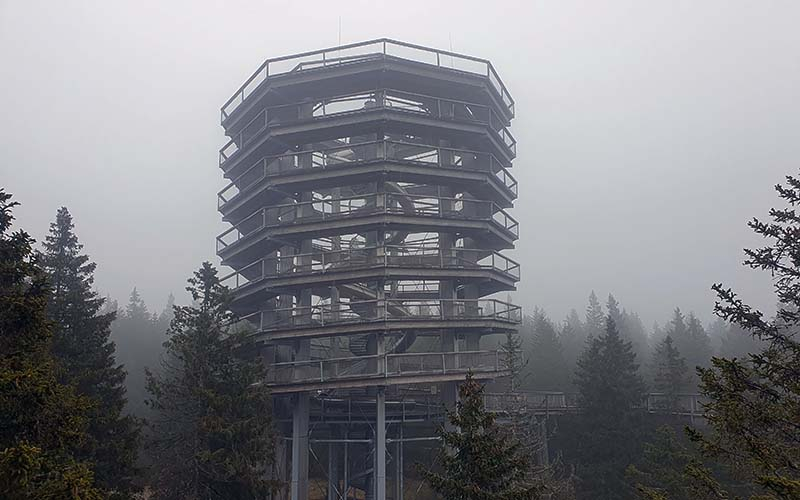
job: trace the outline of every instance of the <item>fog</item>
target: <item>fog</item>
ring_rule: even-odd
[[[216,192],[225,184],[217,164],[217,150],[226,142],[219,124],[219,108],[265,58],[385,36],[491,59],[518,104],[512,130],[520,145],[513,171],[521,186],[514,214],[521,221],[521,237],[513,256],[523,264],[523,279],[514,299],[525,307],[542,306],[558,320],[573,307],[582,309],[592,288],[602,297],[612,291],[626,308],[637,311],[647,324],[665,321],[675,305],[710,320],[713,300],[710,284],[722,280],[740,290],[751,303],[772,310],[769,278],[741,267],[742,247],[757,245],[745,223],[776,203],[772,186],[797,169],[800,152],[800,30],[800,2],[656,1],[385,2],[15,1],[0,1],[0,152],[0,183],[23,204],[15,213],[19,224],[41,240],[60,205],[69,206],[85,249],[97,263],[96,283],[101,292],[124,302],[135,285],[153,310],[161,307],[171,291],[181,300],[185,279],[204,259],[215,261],[214,237],[225,228],[216,209]]]

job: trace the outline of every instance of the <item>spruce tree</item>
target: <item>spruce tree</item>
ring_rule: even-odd
[[[523,352],[523,342],[521,336],[514,332],[509,332],[500,347],[501,364],[510,374],[507,380],[507,392],[512,393],[517,392],[522,387],[525,376],[523,372],[528,362],[524,359]]]
[[[562,391],[569,385],[569,373],[555,327],[550,319],[545,315],[544,311],[537,309],[528,321],[531,338],[530,346],[526,357],[528,361],[526,373],[526,387],[534,390],[547,391]]]
[[[456,409],[448,413],[447,417],[454,430],[448,430],[442,427],[437,431],[441,440],[438,456],[441,473],[418,465],[423,476],[429,483],[434,491],[444,500],[531,500],[544,498],[545,488],[534,476],[534,465],[523,444],[509,430],[498,425],[493,414],[484,409],[484,393],[482,385],[469,374],[459,389],[459,398]]]
[[[594,291],[592,290],[589,297],[589,300],[586,311],[586,317],[584,325],[587,338],[591,338],[601,336],[605,327],[605,317],[600,303]]]
[[[631,343],[633,350],[637,354],[637,359],[644,360],[648,352],[648,343],[646,333],[640,319],[636,313],[629,313],[625,310],[620,310],[619,303],[613,295],[609,294],[607,301],[607,315],[613,320],[616,325],[621,337]]]
[[[724,498],[717,493],[720,487],[716,482],[713,488],[709,488],[707,479],[709,472],[708,467],[701,462],[696,452],[681,442],[678,434],[670,426],[664,426],[657,429],[644,445],[641,463],[629,466],[626,472],[627,479],[636,488],[638,498],[645,500],[719,500]]]
[[[139,436],[138,422],[122,414],[125,403],[124,370],[116,364],[114,356],[115,346],[109,339],[111,322],[116,318],[113,312],[101,313],[106,301],[93,290],[93,274],[96,266],[87,255],[81,253],[82,247],[75,234],[72,218],[65,206],[57,212],[56,222],[52,223],[41,256],[41,263],[50,281],[51,291],[47,312],[55,327],[53,353],[62,367],[61,378],[64,383],[74,386],[80,394],[92,399],[93,405],[88,415],[88,438],[79,451],[79,457],[93,462],[96,483],[110,494],[130,491]]]
[[[232,498],[244,500],[265,498],[277,484],[267,477],[274,460],[274,435],[272,425],[271,395],[264,384],[264,365],[258,360],[243,359],[242,354],[254,349],[245,333],[228,328],[234,319],[229,310],[230,292],[220,284],[216,269],[207,262],[187,281],[194,306],[176,306],[165,344],[166,350],[160,373],[148,373],[148,390],[152,396],[149,402],[155,412],[152,422],[152,442],[156,495],[160,499],[220,500]]]
[[[126,411],[140,417],[149,417],[149,411],[145,404],[147,397],[145,368],[157,369],[162,351],[163,336],[168,325],[158,323],[148,309],[138,290],[134,288],[125,309],[118,315],[112,326],[112,338],[117,347],[117,359],[125,368],[127,372],[125,383],[127,394],[127,404]]]
[[[665,339],[656,346],[653,355],[654,374],[652,387],[655,392],[662,395],[658,402],[660,409],[670,412],[675,412],[679,410],[679,394],[687,389],[690,382],[688,370],[685,361],[681,356],[678,350],[674,347],[672,338],[668,335]]]
[[[686,357],[687,362],[692,369],[698,367],[708,367],[712,353],[710,338],[702,324],[693,312],[689,312],[686,323],[690,346],[688,351],[682,351]]]
[[[33,499],[54,499],[94,500],[102,497],[94,482],[92,464],[76,459],[76,451],[85,441],[86,413],[92,405],[89,400],[76,394],[73,388],[60,382],[57,376],[58,367],[52,355],[52,326],[47,317],[46,309],[50,293],[45,275],[38,264],[32,249],[33,240],[22,230],[9,233],[13,220],[12,209],[18,204],[11,201],[11,196],[0,189],[0,498],[12,500]]]
[[[745,250],[747,266],[768,271],[772,277],[779,308],[774,319],[766,319],[762,313],[743,302],[735,292],[719,283],[712,286],[718,297],[714,312],[721,318],[738,326],[764,343],[761,350],[743,359],[712,358],[710,368],[700,369],[702,393],[710,400],[706,407],[705,417],[710,427],[708,432],[691,431],[690,435],[707,455],[731,464],[766,492],[761,498],[784,499],[800,499],[800,343],[796,335],[800,328],[800,222],[796,209],[800,202],[800,179],[787,175],[787,185],[777,185],[776,190],[786,206],[771,209],[769,223],[755,218],[748,224],[756,234],[771,242],[762,248]]]
[[[638,373],[636,358],[630,343],[621,338],[614,322],[609,317],[604,334],[592,339],[578,362],[576,376],[581,412],[577,419],[573,442],[567,454],[568,461],[576,465],[579,496],[587,498],[620,499],[631,498],[634,492],[625,481],[624,472],[629,463],[634,463],[639,454],[643,417],[642,403],[645,397],[645,385]]]
[[[574,373],[577,360],[586,345],[586,335],[584,326],[580,319],[576,310],[572,309],[562,325],[559,335],[559,340],[563,348],[564,358],[568,368],[569,373]]]
[[[694,371],[697,366],[707,366],[711,356],[710,340],[702,325],[692,312],[686,318],[681,311],[679,307],[674,310],[673,318],[664,332],[672,338],[676,349],[685,356],[694,384],[699,380]]]
[[[621,332],[623,338],[631,342],[633,350],[636,354],[637,358],[643,362],[646,360],[650,353],[650,340],[641,318],[636,312],[628,312],[623,309],[622,315],[625,328],[624,332]]]
[[[730,359],[736,358],[746,360],[750,354],[758,353],[766,346],[765,343],[750,335],[738,325],[724,323],[725,327],[721,335],[719,351],[719,357]]]

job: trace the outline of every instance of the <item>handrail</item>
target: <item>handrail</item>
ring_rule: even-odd
[[[273,331],[288,327],[335,325],[385,321],[449,320],[454,319],[491,319],[516,324],[522,323],[522,307],[496,299],[434,299],[424,300],[402,299],[374,299],[368,300],[289,307],[270,310],[260,310],[238,319],[254,323],[258,331]]]
[[[505,400],[511,399],[515,406],[523,406],[536,411],[555,412],[578,411],[581,407],[578,393],[574,393],[554,391],[534,391],[530,392],[523,392],[486,394],[486,402],[494,404],[490,406],[502,406]],[[633,407],[652,413],[670,412],[695,416],[702,416],[704,399],[703,395],[696,393],[681,393],[671,394],[653,392],[646,394],[641,402]],[[665,397],[677,397],[676,405],[672,407],[662,404]],[[493,407],[489,410],[495,410],[499,408]]]
[[[330,272],[334,270],[348,270],[354,268],[363,268],[365,264],[383,267],[423,267],[445,269],[488,269],[503,273],[516,280],[520,279],[520,264],[496,251],[463,248],[443,249],[436,248],[392,245],[320,251],[263,258],[223,277],[219,282],[233,291],[245,286],[271,278],[288,274],[299,275]]]
[[[260,159],[217,193],[219,209],[237,196],[267,177],[278,177],[287,173],[307,169],[326,169],[378,160],[387,160],[409,162],[435,166],[439,168],[462,168],[470,170],[491,172],[507,190],[515,196],[518,196],[518,182],[503,164],[492,153],[454,148],[447,148],[385,139],[378,141],[370,141],[314,150],[306,150],[287,154],[267,156]],[[416,150],[417,153],[403,155],[402,148]],[[302,160],[310,156],[310,162],[304,167]],[[346,152],[337,156],[336,152]],[[444,161],[451,157],[451,161]]]
[[[490,372],[504,372],[500,352],[495,350],[478,350],[474,351],[395,353],[311,360],[298,360],[272,364],[267,371],[266,380],[268,384],[276,385],[315,382],[328,382],[346,379],[365,377],[387,377],[418,374],[434,374],[461,373],[469,371]]]
[[[262,208],[249,215],[237,224],[217,236],[217,250],[219,251],[264,228],[296,223],[304,219],[318,221],[351,216],[355,214],[374,215],[384,214],[407,215],[418,217],[439,217],[445,219],[489,220],[515,237],[519,237],[519,222],[493,201],[388,193],[374,193],[366,195],[318,200]],[[325,211],[335,203],[339,204],[337,211]],[[413,213],[408,214],[408,202],[413,203]],[[229,235],[234,235],[230,242]]]
[[[304,65],[313,65],[313,69],[320,66],[324,67],[343,64],[361,60],[370,60],[378,57],[382,58],[391,57],[432,65],[444,69],[486,76],[492,88],[497,92],[512,116],[514,112],[514,101],[495,69],[490,61],[472,56],[417,45],[385,38],[372,40],[268,59],[263,62],[258,68],[221,107],[221,123],[225,121],[259,86],[271,77],[304,70]],[[389,50],[397,48],[411,49],[435,56],[436,62],[422,61],[418,58],[404,57],[389,53]],[[312,60],[300,62],[283,71],[273,68],[276,64],[310,57]],[[342,52],[372,46],[372,50],[348,56],[341,57]],[[470,70],[464,63],[472,63],[485,68],[481,71]],[[456,59],[466,67],[455,69]],[[452,68],[445,67],[446,58],[450,58]],[[337,56],[332,59],[327,55],[335,52]]]
[[[377,109],[387,109],[425,115],[440,119],[483,124],[499,136],[504,145],[516,155],[516,140],[491,106],[387,88],[381,88],[368,91],[321,97],[314,100],[316,104],[307,116],[301,116],[301,110],[307,109],[310,102],[297,102],[267,107],[260,112],[219,150],[219,162],[220,168],[253,138],[271,126],[351,113],[373,111]],[[327,110],[332,104],[355,103],[340,109]]]

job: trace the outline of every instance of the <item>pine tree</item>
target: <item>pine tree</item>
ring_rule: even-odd
[[[220,284],[216,269],[207,262],[188,281],[188,288],[196,305],[175,307],[175,314],[167,334],[165,358],[159,374],[148,373],[148,389],[152,396],[149,403],[156,412],[152,425],[157,497],[163,499],[209,500],[234,498],[242,500],[263,498],[277,486],[267,475],[274,460],[274,437],[272,425],[271,395],[263,383],[265,366],[258,360],[242,359],[241,354],[253,348],[244,332],[235,332],[228,328],[234,318],[229,311],[230,292]]]
[[[531,339],[527,357],[528,361],[526,373],[526,386],[534,390],[547,391],[560,391],[569,385],[568,368],[563,356],[562,348],[554,325],[542,310],[537,309],[529,320]]]
[[[17,204],[11,201],[11,196],[0,189],[0,497],[11,500],[34,499],[57,499],[92,500],[102,498],[99,490],[95,488],[91,464],[74,459],[75,451],[85,440],[86,414],[92,404],[89,400],[76,394],[72,387],[60,383],[57,376],[57,365],[52,356],[52,328],[46,313],[49,291],[46,278],[33,255],[33,240],[22,230],[9,234],[13,219],[12,210]]]
[[[124,371],[114,360],[115,345],[109,341],[111,323],[116,313],[100,313],[106,301],[92,289],[95,266],[81,251],[82,247],[75,234],[71,215],[64,206],[58,211],[56,220],[51,226],[41,256],[41,263],[50,280],[51,294],[48,306],[48,314],[55,326],[53,352],[63,369],[61,375],[63,382],[74,386],[80,394],[89,398],[94,404],[88,416],[88,438],[79,453],[80,457],[94,463],[95,478],[98,485],[108,492],[130,492],[139,435],[138,422],[122,413],[125,404]]]
[[[586,311],[585,330],[587,338],[599,337],[603,333],[605,326],[605,317],[600,303],[594,291],[591,291]]]
[[[770,210],[771,223],[753,219],[749,224],[756,234],[770,240],[771,244],[755,250],[747,249],[745,264],[752,268],[769,271],[773,279],[776,297],[780,305],[775,320],[765,319],[763,314],[747,305],[731,290],[718,283],[712,286],[718,297],[714,312],[720,317],[736,325],[765,343],[761,351],[749,355],[746,360],[712,357],[710,368],[701,369],[701,391],[710,401],[706,406],[705,417],[712,431],[703,434],[695,430],[689,434],[708,456],[726,461],[751,478],[752,483],[764,489],[766,493],[761,498],[786,499],[800,499],[800,353],[800,343],[796,337],[800,327],[800,218],[795,209],[800,203],[800,179],[787,175],[787,186],[778,185],[775,190],[788,206]]]
[[[681,356],[678,350],[674,347],[672,338],[668,335],[665,339],[656,346],[653,355],[654,376],[653,381],[653,387],[654,391],[663,395],[659,402],[660,408],[670,412],[679,411],[679,394],[687,389],[690,379],[685,361]]]
[[[643,413],[641,406],[645,396],[645,386],[637,371],[636,356],[630,344],[621,338],[614,322],[609,317],[604,335],[592,339],[578,362],[576,382],[579,392],[579,405],[582,410],[577,420],[577,427],[574,433],[574,444],[568,450],[568,460],[576,465],[579,497],[613,499],[632,498],[633,492],[625,480],[624,473],[628,464],[634,463],[640,451],[640,434],[642,429]]]
[[[443,427],[438,430],[441,441],[438,457],[443,472],[437,472],[417,465],[423,476],[430,484],[432,488],[444,500],[530,500],[544,498],[544,486],[532,477],[535,472],[531,457],[526,453],[524,445],[510,432],[496,423],[495,416],[484,408],[483,387],[469,374],[459,389],[459,400],[455,411],[448,413],[448,420],[455,430],[449,431]]]

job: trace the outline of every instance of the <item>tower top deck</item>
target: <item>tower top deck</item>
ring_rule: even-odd
[[[437,69],[440,77],[447,75],[457,81],[465,78],[480,81],[492,95],[500,110],[510,119],[514,117],[514,101],[491,62],[477,57],[422,46],[385,38],[372,40],[296,54],[267,59],[259,67],[221,107],[221,124],[227,128],[227,123],[246,111],[245,103],[257,100],[267,92],[271,82],[284,77],[308,77],[313,79],[322,70],[340,69],[345,71],[354,70],[363,74],[363,65],[390,63],[399,63],[422,70]]]

